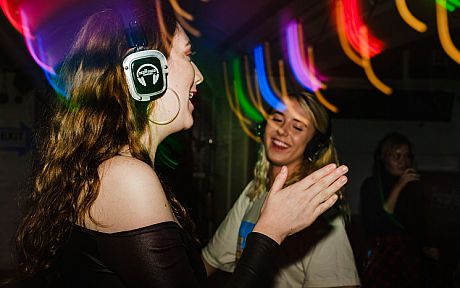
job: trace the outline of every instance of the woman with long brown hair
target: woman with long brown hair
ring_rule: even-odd
[[[195,243],[188,230],[190,221],[185,210],[173,196],[165,192],[153,168],[155,153],[159,143],[169,135],[192,126],[193,97],[204,77],[191,59],[192,49],[189,39],[177,21],[168,1],[97,1],[97,10],[84,21],[60,70],[61,81],[68,97],[68,101],[57,101],[54,112],[42,138],[39,150],[40,159],[34,187],[28,202],[29,207],[17,234],[17,244],[22,272],[26,275],[55,275],[52,285],[59,287],[192,287],[206,285],[206,274]],[[263,212],[253,232],[248,238],[248,247],[229,285],[242,287],[251,285],[270,263],[272,253],[286,237],[309,225],[337,200],[335,193],[346,181],[346,168],[328,165],[295,184],[282,189],[288,170],[283,168],[274,182]]]

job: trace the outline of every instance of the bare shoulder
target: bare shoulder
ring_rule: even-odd
[[[116,232],[130,230],[166,221],[171,221],[173,218],[170,207],[163,189],[159,180],[153,168],[138,159],[122,156],[116,156],[104,162],[99,168],[99,172],[101,183],[98,196],[91,210],[92,215],[101,225],[89,227],[104,232]],[[86,221],[88,226],[96,225],[94,223],[89,225],[88,221]]]

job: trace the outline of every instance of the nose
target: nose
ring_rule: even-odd
[[[195,71],[195,77],[194,81],[196,85],[198,85],[204,81],[204,78],[201,72],[197,66],[192,61],[192,65]]]
[[[283,123],[279,125],[276,131],[277,131],[277,134],[284,136],[286,136],[288,133],[287,129],[285,129],[285,124]]]

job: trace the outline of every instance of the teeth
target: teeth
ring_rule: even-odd
[[[273,143],[279,146],[286,148],[290,147],[285,143],[276,139],[273,139]]]
[[[193,92],[189,92],[189,99],[192,99],[194,95],[194,93]]]

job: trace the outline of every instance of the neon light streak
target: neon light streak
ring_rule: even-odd
[[[443,7],[447,0],[442,0],[436,4],[436,9],[438,34],[440,39],[440,42],[446,54],[456,62],[460,65],[460,52],[454,45],[450,35],[448,21],[448,17],[446,9]]]
[[[68,100],[68,96],[65,90],[56,83],[59,83],[59,78],[56,73],[51,73],[45,70],[43,70],[44,73],[47,80],[51,86],[56,92],[58,95]],[[38,45],[39,49],[40,57],[43,58],[45,57],[42,44],[40,38],[37,38]]]
[[[320,90],[316,91],[315,90],[315,95],[320,103],[324,106],[329,110],[334,113],[338,113],[339,111],[338,107],[329,102],[322,94]]]
[[[314,62],[313,51],[313,47],[309,46],[307,50],[308,52],[308,62],[306,62],[308,65],[309,71],[311,71],[312,75],[312,79],[313,83],[317,82],[320,87],[320,89],[326,89],[327,87],[327,85],[321,82],[315,75],[318,75],[316,71],[316,68]],[[303,44],[301,47],[303,51]],[[301,57],[305,57],[304,55]]]
[[[244,90],[242,82],[241,71],[241,66],[240,61],[237,57],[232,61],[233,71],[233,77],[235,85],[235,90],[239,104],[241,102],[241,106],[245,114],[253,121],[258,123],[263,121],[263,117],[249,102]]]
[[[294,22],[289,23],[286,29],[285,34],[288,51],[288,57],[291,68],[295,77],[300,84],[305,88],[310,91],[316,91],[321,87],[321,83],[317,83],[320,81],[313,81],[314,77],[312,73],[309,69],[303,56],[302,58],[302,53],[298,48],[304,45],[299,43],[304,41],[299,39],[299,26],[297,22],[293,21]]]
[[[226,95],[231,109],[238,119],[241,127],[246,134],[252,139],[257,142],[261,141],[260,137],[259,137],[255,135],[248,129],[246,125],[249,125],[251,122],[244,117],[239,109],[239,105],[237,106],[233,104],[232,98],[229,85],[227,69],[227,65],[224,61],[223,65],[224,79],[224,83]],[[237,105],[238,103],[236,99]]]
[[[360,38],[363,41],[360,46],[360,56],[356,54],[350,46],[346,36],[346,33],[343,27],[344,19],[345,15],[343,12],[343,5],[340,0],[336,2],[336,18],[337,30],[339,39],[341,46],[345,53],[349,58],[351,60],[359,66],[363,68],[368,79],[372,85],[384,93],[384,94],[389,95],[392,93],[392,89],[379,80],[375,74],[372,68],[369,56],[369,48],[367,38],[367,28],[364,26],[361,27],[360,34],[362,34]]]
[[[27,28],[23,26],[21,22],[16,19],[18,12],[17,10],[12,10],[9,5],[8,0],[0,0],[0,5],[2,10],[4,14],[8,20],[16,30],[26,37],[32,37],[31,33],[30,32]]]
[[[187,31],[191,34],[196,37],[200,37],[201,36],[201,32],[195,28],[190,25],[182,16],[178,15],[176,15],[177,18],[180,25]]]
[[[422,22],[413,16],[413,15],[409,10],[406,3],[406,0],[396,0],[396,5],[397,9],[400,14],[402,19],[411,27],[415,30],[421,33],[425,32],[427,29],[427,25]]]
[[[173,36],[167,31],[162,12],[161,7],[161,0],[155,0],[155,6],[157,13],[158,22],[160,27],[161,35],[161,39],[166,46],[170,48]]]
[[[366,42],[367,34],[367,28],[363,25],[360,30],[361,38],[361,39],[365,39],[360,47],[362,48],[361,54],[363,55],[362,60],[362,66],[364,69],[367,77],[371,83],[372,84],[379,90],[385,94],[388,95],[392,94],[392,89],[377,78],[372,68],[369,57],[369,53],[368,46],[365,44],[369,42],[367,40]]]
[[[254,94],[251,82],[250,72],[249,71],[249,64],[248,57],[244,55],[245,80],[246,79],[248,93],[251,101],[252,103],[258,110],[262,115],[263,119],[267,119],[267,114],[263,107],[260,95],[258,95],[257,100]],[[257,81],[257,78],[255,78],[255,81]],[[257,88],[257,83],[255,85]]]
[[[280,88],[282,97],[285,98],[288,96],[287,87],[286,83],[284,65],[284,61],[280,59],[279,61],[278,59],[278,63],[280,78]]]
[[[303,32],[302,25],[298,24],[298,32],[299,46],[300,54],[302,62],[307,64],[308,71],[310,71],[310,75],[311,77],[310,79],[314,85],[318,85],[321,89],[325,89],[322,87],[326,85],[322,83],[318,80],[316,76],[317,75],[315,70],[312,65],[312,55],[311,56],[309,52],[308,62],[306,59],[305,54],[305,50],[303,36]],[[310,46],[309,45],[307,51],[314,49]]]
[[[24,37],[25,41],[27,47],[29,52],[34,60],[42,69],[51,74],[54,75],[56,74],[53,68],[40,59],[36,53],[31,39],[30,37]],[[20,12],[21,16],[21,20],[23,24],[23,31],[31,31],[28,27],[28,22],[24,12],[22,11]],[[38,48],[41,49],[43,48]]]
[[[243,116],[238,110],[233,102],[232,97],[233,99],[232,94],[230,91],[230,87],[228,79],[227,64],[226,62],[223,62],[224,80],[224,84],[226,92],[227,99],[229,103],[231,111],[236,115],[238,119],[243,121],[247,124],[250,124],[250,121]]]
[[[353,48],[357,51],[361,51],[360,45],[364,41],[362,40],[359,32],[361,27],[367,27],[362,20],[360,14],[360,10],[358,4],[358,0],[337,0],[343,3],[343,9],[345,24],[345,32],[350,43]],[[373,57],[381,52],[383,48],[383,43],[371,35],[369,35],[367,42],[369,53],[369,58]]]
[[[446,0],[448,1],[441,0],[437,0],[436,3],[441,5],[450,12],[454,12],[456,9],[460,7],[460,1],[458,0]]]
[[[349,44],[345,31],[344,26],[345,28],[345,22],[343,10],[343,5],[341,1],[337,1],[336,4],[336,22],[339,41],[344,52],[348,57],[351,60],[356,64],[360,66],[362,66],[362,61],[360,56],[356,54]]]
[[[178,0],[169,0],[170,3],[176,13],[187,20],[191,21],[194,19],[193,16],[184,10],[180,6],[177,1]]]
[[[184,10],[179,4],[177,0],[169,0],[170,3],[173,9],[174,10],[179,23],[183,28],[191,34],[197,37],[201,36],[201,32],[189,24],[188,21],[193,21],[194,19],[193,15]]]
[[[270,51],[270,47],[268,42],[264,42],[264,55],[267,78],[269,81],[269,86],[277,97],[280,98],[282,97],[281,92],[276,83],[275,82],[272,71],[272,67]]]
[[[319,102],[329,110],[334,113],[338,113],[339,110],[338,107],[329,102],[322,94],[320,90],[318,90],[314,92]],[[309,47],[308,51],[310,68],[311,71],[315,71],[313,55],[313,48],[311,47]],[[327,88],[325,84],[322,85],[321,89],[325,89]]]
[[[254,58],[256,69],[256,76],[258,80],[260,91],[265,101],[276,110],[283,111],[286,107],[274,93],[271,89],[268,82],[267,77],[265,70],[264,57],[263,46],[259,44],[254,50]]]

